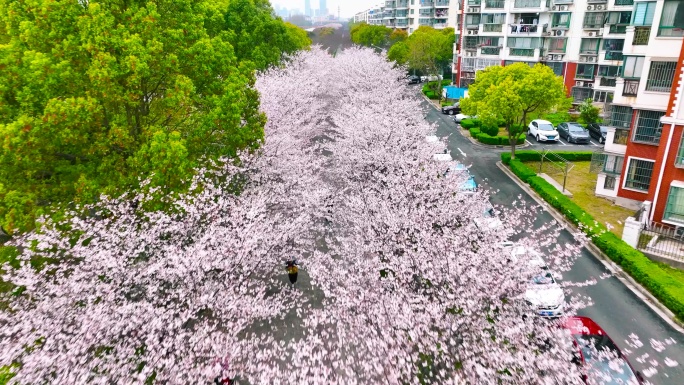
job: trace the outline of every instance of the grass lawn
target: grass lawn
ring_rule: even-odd
[[[590,164],[589,160],[581,162],[573,162],[574,168],[569,172],[565,188],[573,194],[572,200],[592,216],[598,221],[610,228],[612,232],[621,238],[624,224],[626,218],[633,215],[634,211],[613,204],[608,200],[594,195],[596,183],[597,175],[589,172]],[[544,162],[542,173],[549,175],[562,186],[563,184],[563,171],[560,167]],[[525,163],[539,173],[540,162],[527,162]]]

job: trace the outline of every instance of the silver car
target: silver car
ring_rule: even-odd
[[[578,123],[574,122],[565,122],[559,124],[556,128],[561,138],[565,138],[569,143],[586,144],[590,143],[590,136],[588,130]]]

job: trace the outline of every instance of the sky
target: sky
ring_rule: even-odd
[[[330,13],[337,14],[337,7],[340,6],[340,16],[343,18],[348,18],[359,12],[385,1],[375,0],[327,0],[327,6]],[[299,8],[303,13],[304,9],[304,0],[269,0],[273,6],[277,5],[291,9]],[[311,5],[312,9],[318,9],[319,5],[319,0],[311,0]]]

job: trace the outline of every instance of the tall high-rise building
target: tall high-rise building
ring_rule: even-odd
[[[320,16],[327,16],[328,14],[327,4],[327,0],[319,0],[319,12]]]
[[[310,17],[313,16],[312,11],[311,4],[311,0],[305,0],[305,15]]]

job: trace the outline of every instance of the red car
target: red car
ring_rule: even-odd
[[[644,380],[640,372],[635,371],[627,359],[603,329],[589,317],[569,317],[564,326],[571,331],[575,345],[578,350],[574,362],[583,365],[583,379],[586,384],[596,385],[601,384],[610,385],[614,384],[637,385],[643,384]]]

